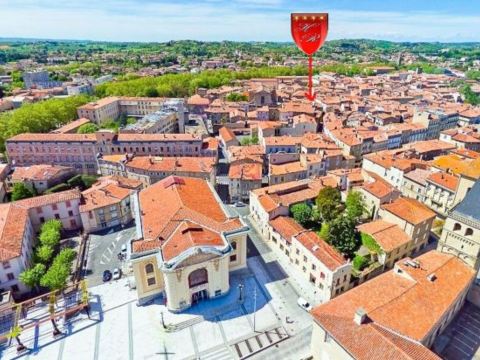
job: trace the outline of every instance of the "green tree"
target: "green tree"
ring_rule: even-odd
[[[30,104],[25,104],[21,107],[15,110],[6,112],[0,114],[0,150],[5,150],[5,140],[15,135],[27,132],[38,133],[47,132],[66,124],[77,117],[77,108],[91,100],[89,96],[82,95],[59,99],[55,98]]]
[[[339,251],[349,258],[353,258],[360,245],[360,241],[359,237],[356,232],[355,228],[355,224],[353,220],[346,216],[339,216],[330,223],[329,230],[328,241]]]
[[[150,87],[146,89],[145,95],[148,97],[159,97],[159,93],[157,89],[153,87]]]
[[[360,255],[356,255],[353,260],[353,268],[358,271],[362,271],[368,264],[369,263],[368,259]]]
[[[52,247],[48,245],[41,245],[36,249],[35,256],[36,256],[36,260],[40,262],[40,263],[47,264],[49,263],[53,255],[54,251],[53,247]]]
[[[328,223],[324,222],[325,223],[322,223],[320,231],[318,233],[319,237],[327,241],[329,241],[329,236],[330,226]]]
[[[474,92],[472,90],[470,85],[465,85],[461,87],[460,92],[463,96],[465,98],[465,102],[466,102],[472,105],[479,105],[480,103],[480,96],[479,96]]]
[[[341,210],[341,194],[339,190],[330,186],[327,186],[321,189],[316,199],[316,203],[319,214],[322,222],[330,222],[337,217]]]
[[[41,230],[42,231],[55,230],[53,231],[59,232],[61,231],[63,226],[61,221],[56,219],[52,219],[47,221],[42,225]]]
[[[77,129],[77,133],[79,134],[82,134],[95,133],[99,128],[96,124],[92,123],[87,123],[82,125]]]
[[[366,214],[366,208],[364,200],[360,192],[354,191],[350,191],[347,196],[345,203],[347,216],[348,216],[355,221],[358,222],[359,219]]]
[[[50,247],[53,248],[58,245],[59,242],[61,237],[60,231],[56,231],[56,229],[51,228],[47,228],[44,230],[42,230],[39,236],[39,240],[42,245],[45,245]]]
[[[13,187],[11,198],[12,198],[12,201],[15,201],[27,198],[30,198],[36,195],[33,189],[23,183],[15,183]]]
[[[71,265],[76,256],[76,252],[72,249],[70,248],[64,248],[66,249],[62,249],[58,255],[56,256],[55,261],[60,263]]]
[[[42,277],[45,274],[46,268],[45,264],[38,263],[37,264],[21,273],[20,272],[19,278],[22,283],[31,288],[34,288],[38,290],[38,286]]]
[[[310,206],[305,203],[294,204],[290,209],[294,219],[304,227],[308,225],[312,218],[312,210]]]
[[[68,277],[70,274],[70,267],[66,263],[56,262],[55,259],[52,265],[44,275],[41,280],[40,283],[42,286],[47,287],[52,291],[57,290],[61,290],[65,288],[67,284]]]
[[[226,100],[229,101],[236,101],[234,102],[243,101],[248,101],[248,97],[247,95],[233,92],[234,93],[231,93],[226,96]]]

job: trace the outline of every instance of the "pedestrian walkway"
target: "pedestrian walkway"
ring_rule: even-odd
[[[277,261],[286,274],[289,282],[294,288],[298,295],[315,305],[321,303],[320,292],[307,280],[302,272],[290,263],[290,259],[276,247],[271,247],[268,240],[261,234],[255,221],[249,216],[244,219],[251,228],[250,237],[252,241],[260,252],[263,259],[267,262]]]

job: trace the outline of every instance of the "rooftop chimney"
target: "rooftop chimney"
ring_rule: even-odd
[[[366,311],[362,308],[358,308],[355,312],[354,317],[354,321],[357,325],[361,325],[365,323],[367,319],[367,315]]]

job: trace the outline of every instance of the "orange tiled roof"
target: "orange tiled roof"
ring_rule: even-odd
[[[20,256],[22,252],[22,246],[24,234],[27,226],[28,216],[28,209],[19,206],[15,203],[9,203],[7,204],[0,204],[0,261],[6,261]]]
[[[54,177],[62,174],[69,171],[73,171],[73,168],[63,166],[59,166],[47,165],[42,164],[40,165],[33,165],[26,167],[15,167],[14,171],[11,176],[11,179],[15,181],[31,180],[36,181],[47,181]]]
[[[434,218],[437,214],[418,201],[414,199],[407,198],[401,197],[388,204],[383,204],[381,208],[414,225],[421,223],[424,221]]]
[[[362,189],[368,192],[376,197],[380,199],[385,197],[395,191],[395,188],[389,184],[385,181],[377,179],[375,181],[367,183],[362,186]]]
[[[357,226],[358,230],[371,236],[372,236],[385,252],[390,252],[397,248],[405,245],[411,241],[410,237],[401,229],[398,225],[387,222],[383,220],[377,220]]]
[[[231,179],[236,179],[257,181],[261,181],[262,177],[262,164],[258,162],[252,162],[236,161],[230,165],[228,176]]]
[[[177,171],[181,172],[200,173],[210,173],[213,171],[215,164],[215,159],[212,157],[165,157],[143,156],[134,156],[124,165],[128,168],[139,170],[157,172],[173,172]]]
[[[441,172],[433,172],[427,179],[427,181],[434,183],[444,188],[453,192],[455,192],[456,189],[459,181],[458,177],[453,175]]]
[[[207,182],[201,179],[185,177],[170,176],[148,187],[140,192],[140,207],[142,212],[143,240],[135,241],[132,244],[134,252],[157,248],[157,244],[163,245],[174,233],[181,222],[187,220],[211,231],[219,233],[236,229],[240,229],[242,225],[238,218],[228,218],[222,207],[217,200]],[[155,242],[152,244],[146,244],[151,241]]]
[[[229,128],[225,127],[221,127],[219,130],[219,136],[224,142],[228,142],[236,139],[236,137],[232,130]]]
[[[332,271],[343,265],[347,264],[347,262],[343,256],[336,249],[329,245],[326,241],[322,239],[313,231],[305,231],[295,236],[296,239],[308,250],[321,262],[328,268]]]
[[[296,235],[305,230],[304,228],[293,219],[289,217],[285,216],[279,216],[274,219],[269,221],[269,223],[275,231],[281,235],[288,243],[291,243],[291,238]]]
[[[73,190],[68,190],[56,193],[49,194],[25,199],[17,201],[14,203],[23,208],[32,208],[44,206],[52,204],[57,204],[61,202],[67,202],[65,201],[80,199],[82,195],[78,189],[71,189]]]
[[[380,275],[317,307],[312,312],[314,319],[343,347],[357,359],[439,359],[434,354],[419,346],[419,342],[424,341],[440,320],[451,308],[458,298],[470,285],[475,275],[474,270],[452,255],[431,251],[416,258],[420,265],[418,269],[404,264],[408,259],[398,261],[395,266],[402,269],[402,274],[392,270]],[[354,321],[354,314],[360,307],[366,312],[368,320],[358,326]],[[428,277],[432,274],[436,276],[432,282]]]

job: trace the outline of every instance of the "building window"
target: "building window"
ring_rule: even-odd
[[[55,219],[59,220],[60,218],[59,214],[55,214]]]
[[[73,211],[69,210],[68,213],[69,216],[73,216]]]
[[[459,223],[455,223],[453,229],[453,231],[457,231],[461,230],[461,225]]]
[[[43,208],[40,207],[36,208],[36,210],[37,214],[41,214],[42,213],[42,209]]]
[[[233,262],[235,262],[237,260],[237,256],[235,255],[231,255],[230,257],[230,261]]]
[[[153,264],[150,263],[145,266],[145,270],[146,274],[149,274],[154,272],[154,268]]]
[[[12,273],[7,273],[7,277],[8,281],[14,280],[15,278],[14,274]]]
[[[71,207],[71,203],[68,199],[66,202],[66,207]]]
[[[9,269],[11,266],[8,260],[3,262],[2,261],[2,265],[4,269]]]
[[[465,232],[465,236],[469,236],[473,235],[473,229],[469,228],[467,228]]]
[[[44,223],[45,221],[44,217],[40,217],[39,219],[40,223]]]
[[[312,270],[316,270],[316,265],[314,264],[312,264]]]
[[[234,240],[231,244],[232,249],[235,250],[237,249],[237,244]]]
[[[147,285],[150,286],[155,285],[156,283],[155,277],[151,277],[147,279]]]
[[[53,204],[52,206],[52,210],[57,210],[58,208],[57,204]]]

